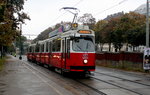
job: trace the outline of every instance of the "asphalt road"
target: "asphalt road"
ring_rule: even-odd
[[[23,60],[18,60],[18,57],[9,56],[9,58],[4,66],[2,71],[0,71],[0,95],[150,95],[150,90],[149,92],[150,86],[150,76],[149,74],[130,72],[118,70],[99,67],[97,66],[93,76],[89,77],[91,78],[74,77],[74,75],[69,76],[65,77],[59,74],[44,67],[42,67],[30,62],[27,62],[25,57],[23,55]]]

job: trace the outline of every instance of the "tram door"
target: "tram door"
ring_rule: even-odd
[[[68,62],[70,60],[68,60],[70,57],[70,39],[66,38],[65,37],[62,41],[62,68],[67,69],[66,66],[67,68]]]

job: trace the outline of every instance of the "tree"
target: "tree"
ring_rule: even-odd
[[[20,37],[17,37],[15,42],[15,46],[19,48],[20,48]],[[22,44],[27,41],[27,38],[25,36],[21,36],[21,42]]]
[[[145,43],[145,39],[142,38],[145,38],[145,27],[144,29],[145,25],[145,16],[137,13],[131,12],[129,13],[127,13],[120,18],[119,24],[115,26],[115,31],[119,31],[123,34],[122,35],[121,37],[123,38],[122,42],[127,44],[127,48],[129,43],[131,45],[133,46],[133,47],[141,45],[144,45]],[[136,41],[139,39],[140,37],[140,41]]]
[[[1,16],[0,21],[0,44],[1,42],[0,47],[0,51],[2,52],[4,51],[2,51],[4,46],[7,47],[7,46],[11,46],[12,43],[16,37],[18,33],[17,31],[19,27],[18,26],[19,23],[24,23],[25,18],[26,19],[30,19],[28,15],[22,11],[24,3],[24,0],[1,0],[0,3],[0,18]],[[16,15],[18,16],[14,16],[14,14]]]
[[[109,52],[111,49],[111,43],[115,44],[116,48],[118,48],[120,44],[117,44],[113,42],[116,41],[112,39],[115,38],[112,36],[116,36],[114,34],[115,30],[114,32],[114,27],[115,27],[117,23],[118,25],[119,20],[118,16],[117,18],[111,18],[111,19],[107,21],[108,20],[101,20],[97,22],[94,29],[96,32],[95,31],[96,35],[95,33],[96,37],[96,43],[99,42],[101,43],[100,47],[101,45],[101,49],[102,51],[102,47],[104,43],[108,43],[109,47]]]
[[[97,44],[100,44],[101,51],[103,50],[103,46],[105,42],[106,44],[106,39],[107,37],[105,31],[104,33],[105,28],[108,23],[108,22],[104,20],[101,20],[97,22],[94,27],[95,35],[95,40]]]
[[[123,36],[122,38],[123,34],[122,36],[123,33],[120,31],[113,31],[112,34],[112,42],[114,46],[115,50],[115,52],[117,52],[119,48],[119,52],[120,51],[123,45]]]
[[[145,45],[145,16],[137,13],[131,12],[128,13],[113,18],[109,18],[109,20],[104,24],[103,25],[102,20],[97,22],[94,29],[96,32],[96,41],[98,42],[109,43],[109,52],[111,44],[112,42],[115,49],[115,51],[120,51],[123,45],[125,44],[127,45],[126,51],[129,45],[135,47],[141,45]]]
[[[1,4],[0,7],[0,21],[1,23],[4,19],[4,12],[5,6]]]
[[[64,26],[64,24],[71,25],[71,22],[60,22],[62,23],[58,23],[53,27],[55,28],[50,27],[45,30],[38,35],[38,37],[33,40],[33,44],[34,43],[40,40],[44,40],[49,38],[49,33],[57,29],[63,24]]]
[[[95,22],[96,24],[96,19],[91,15],[93,14],[86,13],[84,14],[82,14],[84,15],[78,18],[78,22],[80,22],[85,25],[88,25],[90,29],[93,29]]]
[[[44,40],[48,38],[49,37],[49,33],[54,30],[50,27],[49,28],[40,33],[37,37],[37,39],[36,37],[33,41],[34,43],[40,40]]]
[[[119,22],[119,18],[121,17],[117,17],[115,18],[110,18],[112,19],[108,20],[108,24],[105,26],[104,30],[106,33],[107,37],[106,38],[106,42],[108,43],[109,47],[109,52],[111,49],[111,44],[113,43],[116,49],[117,50],[119,46],[118,47],[119,43],[118,45],[115,43],[114,42],[116,38],[115,39],[114,32],[115,34],[114,28]]]
[[[26,43],[27,39],[25,36],[21,36],[21,44],[20,41],[20,37],[17,37],[15,43],[14,42],[15,46],[16,47],[21,49],[21,51],[22,55],[23,54],[25,50],[24,49],[25,41]]]

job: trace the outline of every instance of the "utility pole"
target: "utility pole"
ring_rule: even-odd
[[[22,23],[20,23],[20,54],[19,59],[22,60],[22,55],[21,57],[22,53],[22,45],[21,40],[22,28]]]
[[[147,9],[146,22],[146,47],[149,48],[149,0],[147,0]]]
[[[3,55],[3,45],[0,45],[0,56],[2,59]],[[8,24],[5,22],[0,22],[1,25]],[[3,40],[1,39],[0,39],[1,42]]]

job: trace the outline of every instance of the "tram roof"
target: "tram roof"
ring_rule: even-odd
[[[63,26],[64,30],[61,32],[59,31],[63,28],[61,27],[60,27],[56,30],[55,30],[51,32],[56,32],[56,35],[55,33],[51,35],[53,35],[53,36],[48,38],[48,39],[43,40],[36,42],[38,43],[32,44],[30,45],[33,46],[37,44],[42,44],[46,42],[54,39],[66,37],[71,36],[77,37],[81,35],[86,35],[95,36],[94,33],[94,31],[90,30],[88,26],[86,25],[77,25],[77,27],[70,28],[68,29]],[[92,33],[84,33],[86,34],[82,33],[78,33],[80,30],[86,32],[84,31],[89,31]]]
[[[35,44],[31,44],[28,46],[35,46],[37,44],[33,43]]]
[[[75,34],[82,35],[90,35],[94,36],[94,31],[90,30],[88,26],[86,25],[82,25],[74,24],[71,26],[65,26],[63,25],[61,26],[57,29],[49,33],[49,38],[52,38],[56,36],[75,36]],[[81,32],[83,33],[79,33],[80,29],[81,30],[84,30],[84,34],[83,31]],[[86,31],[91,31],[89,33]]]

